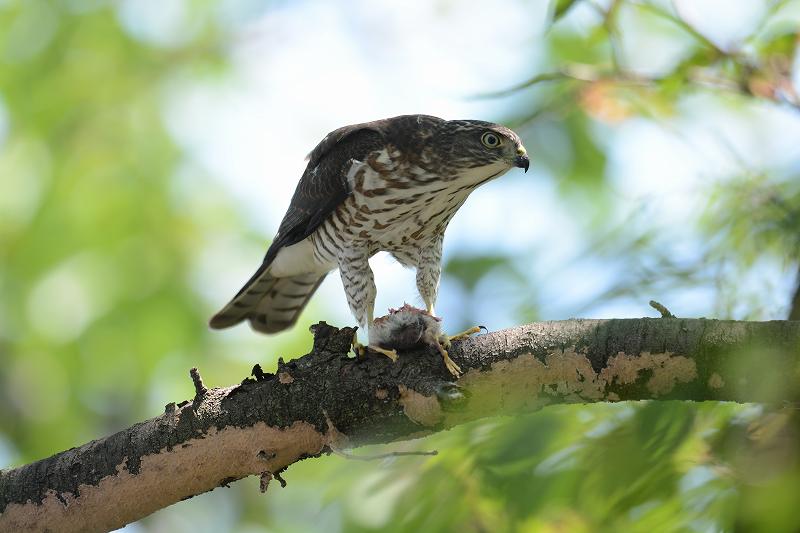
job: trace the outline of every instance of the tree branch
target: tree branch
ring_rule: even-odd
[[[173,503],[251,475],[261,475],[263,489],[292,463],[345,447],[413,438],[487,416],[533,410],[555,403],[663,399],[781,402],[799,400],[798,373],[800,366],[800,321],[746,322],[667,318],[616,320],[573,320],[537,323],[479,336],[454,344],[450,355],[466,371],[456,385],[445,369],[440,354],[429,347],[401,354],[397,364],[377,355],[360,360],[348,356],[353,329],[337,329],[322,323],[316,326],[312,353],[287,363],[280,362],[275,375],[257,371],[238,386],[205,390],[191,401],[167,405],[165,413],[110,436],[15,469],[0,472],[0,530],[109,530],[125,525]]]

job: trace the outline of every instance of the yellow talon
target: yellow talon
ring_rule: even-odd
[[[460,367],[450,358],[447,350],[451,345],[452,341],[462,339],[481,331],[480,327],[476,326],[452,336],[449,336],[442,334],[439,338],[436,344],[443,358],[445,366],[453,376],[458,377],[462,374]]]
[[[481,327],[477,326],[473,326],[467,330],[452,336],[447,337],[448,344],[449,343],[455,340],[460,340],[464,338],[468,337],[473,334],[481,332]]]
[[[363,358],[366,354],[366,347],[358,341],[357,334],[358,333],[354,333],[351,343],[352,348],[355,354],[359,358]]]
[[[449,356],[446,350],[444,350],[443,357],[445,365],[450,373],[455,377],[459,377],[462,373],[460,368]]]
[[[386,356],[396,363],[398,356],[397,351],[393,349],[391,350],[385,349],[375,345],[370,345],[366,346],[360,343],[357,338],[357,334],[354,334],[352,341],[352,348],[358,358],[364,358],[369,350]]]
[[[382,348],[378,346],[372,345],[368,345],[367,349],[384,355],[391,359],[394,362],[396,362],[398,357],[396,350],[392,349],[390,350]]]
[[[460,368],[449,356],[448,352],[442,344],[441,342],[437,342],[436,345],[442,356],[445,365],[448,370],[454,377],[458,378],[462,373]],[[442,340],[447,340],[443,335]]]

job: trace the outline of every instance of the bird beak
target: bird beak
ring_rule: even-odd
[[[530,160],[524,147],[520,146],[517,150],[517,155],[514,162],[515,166],[519,168],[523,168],[526,173],[529,170]]]

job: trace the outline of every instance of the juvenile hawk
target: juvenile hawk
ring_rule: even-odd
[[[360,325],[368,330],[372,324],[376,288],[368,259],[379,251],[387,251],[403,265],[416,268],[416,285],[429,313],[433,315],[440,275],[443,234],[451,218],[474,189],[514,167],[529,169],[529,159],[518,135],[504,126],[476,120],[445,120],[427,115],[408,115],[342,127],[328,134],[308,155],[308,163],[276,235],[260,267],[233,299],[210,320],[210,327],[221,330],[248,319],[252,328],[263,333],[276,333],[292,326],[329,271],[339,268],[350,309]],[[457,366],[445,355],[446,365],[455,374]],[[370,346],[392,357],[393,352]]]

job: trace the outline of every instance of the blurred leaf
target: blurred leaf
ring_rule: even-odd
[[[505,256],[493,255],[471,256],[470,257],[460,256],[454,257],[448,260],[444,266],[443,272],[449,277],[459,280],[468,291],[472,291],[480,280],[490,272],[498,268],[510,269],[510,258]]]
[[[579,0],[554,0],[553,5],[553,14],[552,23],[554,24],[570,10]]]

